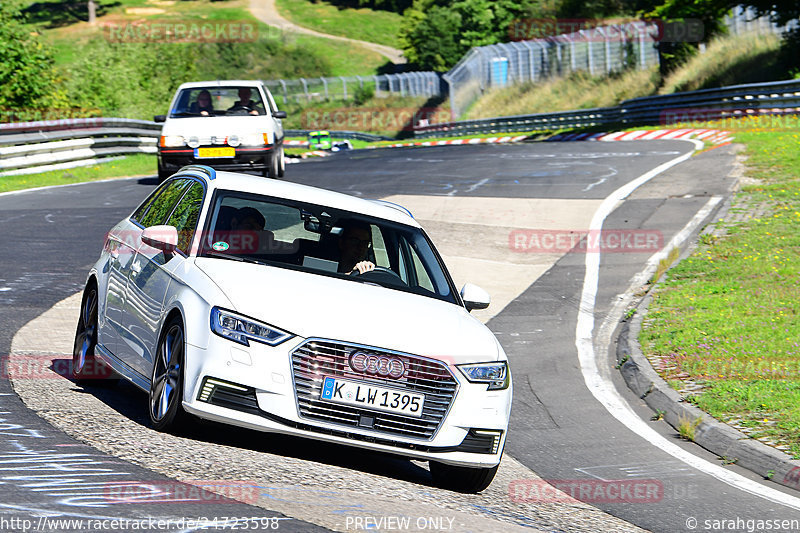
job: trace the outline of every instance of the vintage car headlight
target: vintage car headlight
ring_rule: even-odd
[[[238,147],[241,143],[241,141],[238,135],[229,135],[227,139],[227,144],[232,147]]]
[[[160,143],[162,147],[180,147],[185,145],[185,141],[183,136],[175,135],[170,135],[166,136],[161,136],[161,140]]]
[[[249,346],[249,340],[275,346],[292,337],[293,335],[269,325],[254,320],[235,313],[214,307],[211,312],[211,328],[214,333],[232,341]]]
[[[271,135],[267,133],[259,133],[255,134],[242,135],[241,139],[241,145],[246,146],[262,146],[272,144],[271,139]]]
[[[508,388],[510,381],[510,375],[508,369],[507,362],[503,361],[497,362],[457,365],[457,367],[471,383],[486,383],[488,386],[487,390],[502,390]]]

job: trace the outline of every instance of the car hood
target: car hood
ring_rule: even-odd
[[[274,130],[272,118],[267,115],[241,116],[195,117],[169,118],[162,128],[162,135],[175,135],[204,137],[209,136],[223,137],[235,134],[240,136],[249,134],[270,132]]]
[[[235,306],[234,311],[255,318],[304,338],[315,337],[356,343],[445,360],[449,363],[456,364],[497,360],[500,356],[499,346],[491,331],[460,306],[426,297],[377,286],[281,268],[214,258],[196,258],[196,266],[216,283]]]

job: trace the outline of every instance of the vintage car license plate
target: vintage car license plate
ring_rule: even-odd
[[[235,157],[235,149],[232,147],[221,147],[217,148],[195,148],[195,158],[231,158]]]
[[[337,403],[416,417],[421,417],[424,403],[425,395],[416,393],[330,377],[324,377],[321,399]]]

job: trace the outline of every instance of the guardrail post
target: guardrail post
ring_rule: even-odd
[[[375,84],[375,95],[376,97],[380,96],[380,85],[379,78],[377,75],[373,75],[373,77]]]
[[[612,72],[611,64],[610,45],[610,40],[608,36],[604,36],[605,55],[605,59],[606,73],[609,74]]]
[[[300,78],[300,80],[303,86],[304,94],[308,102],[310,102],[311,101],[306,80],[304,78]]]
[[[640,65],[640,69],[645,70],[647,62],[645,53],[644,49],[645,45],[644,40],[644,32],[639,31],[639,43]]]
[[[323,77],[321,77],[320,80],[322,81],[324,88],[325,99],[327,100],[329,98],[328,87],[326,79]]]
[[[346,100],[347,100],[348,96],[347,88],[347,84],[345,78],[346,77],[340,76],[341,81],[342,79],[343,91],[343,99]]]
[[[279,81],[282,87],[283,95],[284,105],[287,105],[288,101],[288,94],[286,85],[285,80],[281,79]]]

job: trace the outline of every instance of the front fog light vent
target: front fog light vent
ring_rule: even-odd
[[[235,393],[246,393],[249,388],[211,378],[206,378],[200,393],[198,396],[198,400],[205,402],[209,402],[217,388],[226,389]]]
[[[477,429],[473,428],[468,433],[460,445],[455,450],[469,453],[496,454],[497,455],[502,438],[503,430],[495,430]]]

